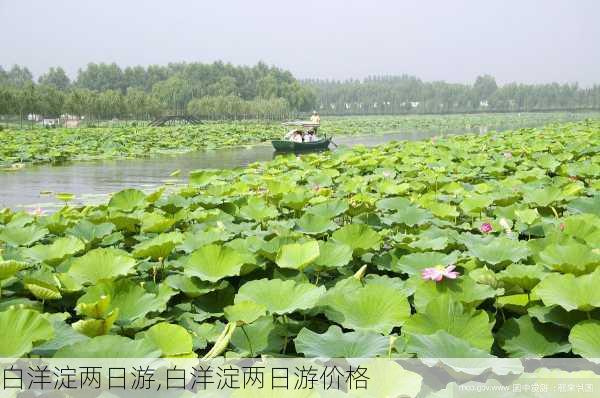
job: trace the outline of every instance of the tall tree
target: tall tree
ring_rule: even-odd
[[[38,82],[43,85],[49,85],[53,86],[58,89],[62,90],[66,90],[70,85],[70,80],[63,68],[59,67],[51,67],[46,73],[40,76]]]

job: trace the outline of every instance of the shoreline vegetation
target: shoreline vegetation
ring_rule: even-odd
[[[71,129],[61,128],[5,129],[0,132],[0,171],[16,171],[28,164],[56,164],[76,160],[139,158],[164,153],[177,153],[255,145],[283,136],[284,129],[279,122],[242,121],[230,122],[210,121],[196,125],[179,125],[160,127],[120,126],[91,128],[84,127]],[[434,131],[440,134],[452,132],[478,130],[482,132],[505,129],[538,127],[550,123],[574,121],[589,118],[595,119],[600,118],[600,112],[569,113],[557,112],[553,113],[530,113],[435,115],[375,116],[356,116],[328,117],[323,120],[321,130],[329,136],[363,135],[396,132]]]
[[[0,357],[99,357],[108,351],[132,357],[251,357],[266,356],[352,357],[490,357],[600,357],[596,342],[600,327],[600,301],[593,291],[600,282],[600,121],[588,120],[492,134],[470,134],[297,156],[290,155],[232,170],[198,170],[190,173],[188,184],[172,192],[162,188],[148,194],[135,189],[122,190],[100,205],[68,206],[50,215],[0,210],[0,334],[8,337],[0,342]]]

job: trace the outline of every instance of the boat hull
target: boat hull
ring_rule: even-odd
[[[297,142],[282,140],[272,140],[271,142],[275,150],[279,152],[298,152],[303,151],[324,150],[328,148],[331,141],[331,138],[321,140],[312,142]]]

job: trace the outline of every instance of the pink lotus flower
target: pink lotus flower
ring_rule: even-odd
[[[422,279],[427,280],[432,280],[436,282],[440,282],[444,277],[450,279],[455,279],[459,276],[458,272],[453,270],[457,267],[454,265],[450,265],[445,267],[441,266],[432,267],[423,269],[421,273]]]
[[[483,233],[487,233],[485,234],[492,232],[493,229],[491,224],[489,223],[484,223],[480,226],[480,231]]]
[[[41,216],[45,213],[44,210],[41,209],[41,207],[38,207],[34,210],[30,211],[30,214],[36,216]]]

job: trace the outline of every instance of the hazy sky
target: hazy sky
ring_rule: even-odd
[[[38,75],[51,66],[63,66],[72,77],[87,62],[117,62],[120,66],[158,64],[181,61],[211,62],[218,59],[235,64],[254,64],[260,60],[291,70],[298,77],[343,78],[382,74],[413,74],[425,80],[445,80],[455,82],[471,82],[479,74],[490,73],[500,82],[579,82],[584,85],[600,82],[600,0],[414,0],[410,1],[374,0],[305,0],[301,1],[253,0],[0,0],[0,65],[23,64]]]

